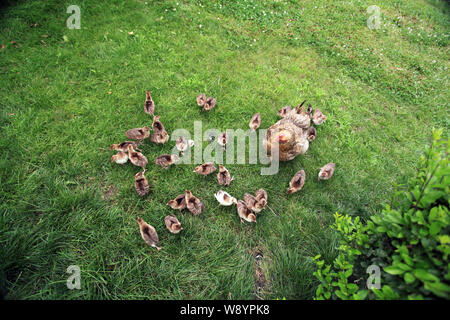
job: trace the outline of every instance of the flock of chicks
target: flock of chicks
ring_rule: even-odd
[[[147,126],[128,130],[125,134],[128,138],[136,141],[125,141],[119,144],[112,144],[110,149],[118,152],[111,157],[111,161],[123,165],[129,161],[134,165],[140,167],[144,170],[135,174],[135,188],[139,196],[146,196],[149,192],[149,184],[144,174],[149,160],[140,151],[138,147],[145,139],[150,138],[151,143],[164,144],[169,140],[169,135],[161,121],[159,116],[154,115],[155,105],[151,97],[150,91],[146,91],[144,110],[147,114],[154,116],[151,128]],[[305,115],[309,117],[307,127],[304,131],[300,131],[303,137],[309,141],[315,140],[316,132],[315,128],[309,126],[310,118],[317,125],[323,123],[327,118],[318,109],[312,114],[311,104],[305,113],[302,108],[304,102],[293,110],[289,105],[278,111],[278,115],[283,118],[269,129],[275,127],[280,134],[277,138],[277,143],[280,143],[280,150],[292,140],[296,140],[294,131],[293,137],[285,138],[290,134],[288,129],[284,128],[288,123],[288,128],[291,122],[299,128],[304,128],[304,123],[299,124],[297,115]],[[214,196],[221,206],[229,206],[236,205],[238,215],[241,221],[256,222],[256,216],[267,206],[268,194],[264,189],[258,189],[254,195],[245,192],[243,200],[238,200],[225,191],[219,190]],[[198,215],[204,210],[205,206],[201,200],[193,195],[190,189],[186,191],[167,203],[172,209],[181,211],[187,209],[194,215]],[[139,217],[137,220],[143,240],[150,246],[160,250],[158,236],[155,228]],[[304,170],[300,170],[291,179],[287,193],[289,194],[299,191],[305,183],[306,175]],[[155,164],[167,169],[170,165],[175,164],[180,160],[179,156],[175,154],[164,154],[155,158]],[[167,215],[164,220],[166,226],[170,233],[176,234],[183,230],[180,221],[173,215]],[[216,99],[203,94],[197,97],[197,104],[205,111],[211,110],[216,104]],[[219,171],[217,175],[217,180],[220,185],[228,186],[233,180],[229,172],[223,165],[219,165]],[[205,176],[213,173],[218,170],[213,162],[207,162],[195,168],[193,172]],[[319,180],[327,180],[334,174],[335,163],[330,163],[321,168],[318,176]],[[176,146],[182,156],[186,150],[194,145],[194,141],[179,137],[176,141]],[[249,121],[249,127],[253,130],[257,130],[261,123],[261,115],[257,112]],[[229,137],[225,131],[217,137],[217,143],[225,148]],[[288,154],[292,153],[288,147]],[[270,155],[270,144],[268,151]],[[281,125],[281,129],[276,127]]]

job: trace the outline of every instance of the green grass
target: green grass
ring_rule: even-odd
[[[335,211],[368,218],[390,199],[393,185],[407,181],[416,168],[417,160],[434,127],[448,129],[449,7],[444,1],[301,1],[131,1],[81,1],[81,30],[66,29],[67,9],[74,1],[22,1],[1,9],[0,40],[0,97],[1,148],[0,169],[0,290],[7,299],[255,299],[255,249],[263,250],[261,266],[268,281],[262,298],[312,299],[317,285],[311,257],[320,254],[329,262],[336,256],[337,237],[329,227]],[[181,127],[193,132],[193,120],[202,120],[204,129],[246,128],[253,113],[261,112],[263,129],[277,121],[277,109],[306,100],[329,116],[306,154],[281,165],[278,175],[260,176],[260,165],[227,165],[235,180],[226,190],[237,197],[264,187],[269,193],[269,205],[282,217],[278,219],[266,209],[255,224],[240,224],[235,209],[219,207],[213,195],[219,188],[214,176],[205,178],[192,174],[193,165],[175,166],[166,171],[152,164],[155,157],[172,149],[174,142],[161,145],[146,143],[142,147],[150,162],[147,173],[152,190],[147,198],[140,199],[133,187],[136,166],[110,164],[109,144],[125,141],[125,130],[152,123],[143,110],[146,89],[151,89],[157,113],[169,132]],[[206,203],[206,211],[196,218],[187,212],[177,215],[185,229],[179,235],[168,234],[162,218],[173,212],[165,203],[188,188]],[[139,216],[157,228],[163,249],[159,252],[143,244],[135,218]],[[308,176],[303,191],[287,197],[289,179],[302,167]],[[209,113],[202,113],[194,101],[197,94],[204,92],[217,98],[217,107]],[[381,30],[368,30],[366,8],[375,3],[381,8]],[[67,266],[78,265],[81,269],[81,290],[66,289]],[[318,168],[331,161],[336,163],[336,175],[328,182],[316,182]]]

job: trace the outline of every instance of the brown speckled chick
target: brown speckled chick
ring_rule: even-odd
[[[258,202],[258,206],[256,207],[263,209],[267,203],[268,199],[268,195],[266,191],[263,189],[258,189],[255,194],[255,198],[256,198]]]
[[[159,119],[160,119],[160,116],[154,116],[153,122],[152,124],[152,128],[154,131],[150,138],[150,141],[155,143],[160,144],[166,143],[169,139],[169,135],[165,129],[164,125],[162,123]]]
[[[166,169],[171,165],[176,163],[177,162],[179,158],[178,155],[174,154],[164,154],[155,158],[155,164],[156,164]]]
[[[233,181],[233,179],[230,174],[228,170],[222,165],[219,165],[219,171],[217,175],[218,184],[227,186],[230,185],[231,181]]]
[[[123,164],[127,163],[128,159],[128,154],[124,152],[120,151],[119,152],[111,157],[111,162],[114,162],[118,164]]]
[[[147,159],[142,153],[135,151],[131,145],[129,145],[128,148],[128,157],[130,161],[131,162],[135,165],[143,168],[144,170],[149,161]]]
[[[144,177],[144,172],[138,172],[135,176],[135,188],[139,196],[145,196],[149,191],[149,185],[147,180],[145,176]]]
[[[146,98],[144,106],[144,110],[146,114],[152,115],[154,114],[155,106],[154,101],[153,101],[149,90],[147,90],[146,93]]]
[[[216,99],[214,97],[210,97],[208,98],[207,98],[204,105],[203,106],[203,111],[207,111],[213,109],[215,107],[216,103]]]
[[[159,239],[157,234],[155,228],[145,222],[142,218],[138,218],[137,220],[140,228],[140,231],[142,239],[150,246],[156,248],[158,251],[162,249],[158,246],[159,242]]]
[[[318,175],[318,179],[321,180],[327,180],[331,178],[333,176],[335,168],[335,164],[333,163],[328,163],[320,169],[320,171]]]
[[[203,210],[205,206],[204,205],[200,200],[192,194],[190,190],[186,190],[185,197],[186,204],[189,211],[195,215],[199,215]]]
[[[194,141],[192,140],[188,140],[182,136],[180,136],[176,141],[176,147],[183,155],[183,152],[189,148],[194,146]]]
[[[316,109],[314,112],[312,119],[314,123],[314,124],[319,125],[326,121],[327,117],[327,116],[323,114],[320,110],[321,109]]]
[[[198,96],[197,97],[197,102],[198,106],[203,107],[205,105],[207,98],[205,94],[204,93]]]
[[[170,233],[176,234],[183,230],[181,224],[176,217],[172,215],[169,215],[165,217],[165,224]]]
[[[186,208],[186,200],[184,192],[183,194],[178,195],[175,199],[171,200],[167,203],[172,209],[181,211]]]
[[[216,165],[212,162],[208,162],[196,167],[193,172],[205,176],[210,174],[216,171],[218,169],[214,166]]]
[[[135,128],[128,130],[125,134],[129,139],[141,141],[149,137],[150,135],[150,128],[147,126],[140,128]]]
[[[291,194],[301,190],[305,182],[306,176],[305,172],[302,168],[302,170],[298,171],[293,177],[290,182],[288,191],[286,192],[289,194]]]
[[[316,138],[317,132],[315,128],[315,127],[312,126],[308,128],[305,132],[307,140],[310,142],[314,140]]]
[[[226,145],[228,141],[228,134],[225,132],[224,132],[220,134],[217,139],[217,143],[223,147],[224,150],[226,147]]]
[[[243,223],[243,219],[244,220],[248,222],[255,222],[256,224],[256,217],[252,210],[248,208],[245,202],[241,200],[240,199],[237,203],[237,211],[240,218],[241,223]]]
[[[256,113],[252,118],[249,123],[249,125],[250,129],[255,130],[256,130],[260,127],[261,121],[261,117],[260,113]]]

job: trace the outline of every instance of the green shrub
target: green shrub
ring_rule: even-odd
[[[450,275],[449,271],[450,237],[449,188],[450,184],[449,147],[448,138],[442,139],[442,130],[434,130],[432,143],[421,157],[416,175],[406,187],[397,186],[390,205],[385,206],[381,213],[375,215],[365,224],[357,217],[353,219],[347,215],[335,214],[335,222],[332,227],[341,235],[339,253],[332,264],[327,264],[317,256],[313,258],[318,268],[314,274],[320,281],[316,293],[316,299],[417,299],[450,298]],[[368,289],[366,269],[372,265],[378,266],[380,270],[380,287]]]

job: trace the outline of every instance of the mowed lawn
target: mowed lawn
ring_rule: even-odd
[[[449,7],[445,1],[402,0],[380,1],[135,1],[19,1],[0,9],[0,292],[7,299],[313,299],[317,283],[311,258],[320,253],[328,262],[336,256],[337,236],[330,227],[335,212],[367,218],[389,202],[394,185],[405,183],[415,170],[419,156],[430,139],[433,126],[448,130],[449,90]],[[306,100],[328,116],[306,154],[281,165],[278,175],[260,176],[261,165],[226,165],[235,179],[229,187],[218,186],[215,175],[204,177],[192,173],[195,164],[174,166],[166,170],[154,165],[154,157],[172,151],[174,141],[159,146],[146,141],[141,148],[149,160],[146,175],[150,183],[150,195],[140,199],[134,188],[135,166],[111,163],[109,145],[127,140],[124,134],[128,129],[152,124],[152,118],[143,112],[146,89],[152,92],[156,111],[169,133],[182,127],[193,133],[193,121],[202,121],[203,129],[247,129],[253,113],[261,112],[263,129],[278,121],[277,110],[286,105],[296,105]],[[245,192],[253,193],[261,187],[268,191],[270,206],[280,217],[265,209],[255,224],[240,224],[235,207],[220,207],[213,196],[221,188],[241,200]],[[204,202],[207,209],[199,216],[174,211],[165,204],[188,188]],[[161,252],[147,246],[141,238],[136,218],[141,217],[158,230]],[[306,171],[306,184],[300,192],[288,196],[286,192],[291,177],[302,168]],[[66,28],[67,8],[70,4],[80,5],[81,29]],[[81,290],[69,290],[66,285],[70,264],[81,268]],[[201,112],[194,98],[202,92],[217,99],[217,105],[211,112]],[[164,216],[175,213],[185,229],[178,235],[169,234],[164,224]],[[380,30],[370,30],[366,24],[369,5],[380,6]],[[329,162],[336,162],[336,173],[330,181],[316,181],[319,168]],[[263,288],[256,292],[257,282]]]

